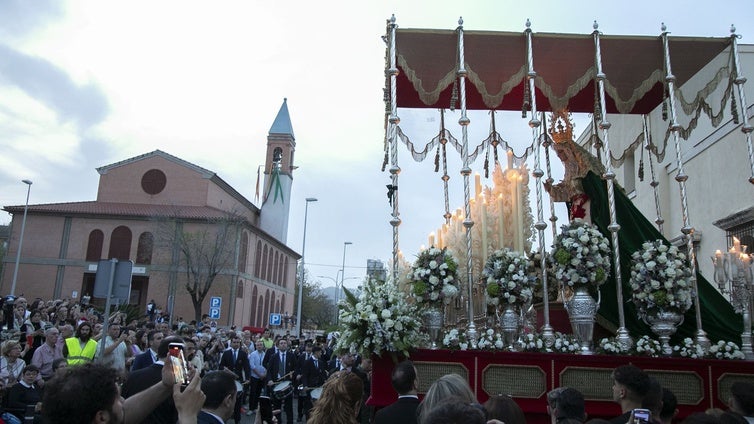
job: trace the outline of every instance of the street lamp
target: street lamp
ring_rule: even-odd
[[[21,252],[26,220],[27,216],[28,207],[30,192],[32,181],[27,179],[22,180],[22,182],[27,185],[27,194],[22,223],[19,239],[18,249],[17,252],[13,277],[10,295],[15,295],[15,291],[18,273]]]
[[[307,223],[308,207],[309,203],[319,201],[315,198],[306,198],[305,214],[303,236],[301,264],[299,280],[299,288],[297,309],[296,318],[296,330],[295,335],[300,336],[301,335],[302,309],[303,291],[305,258],[306,234]]]
[[[341,271],[341,287],[343,287],[343,283],[345,279],[344,272],[345,265],[346,249],[347,246],[353,244],[353,243],[349,241],[345,241],[343,251],[343,259]],[[336,326],[339,325],[339,315],[337,312],[337,307],[339,299],[339,295],[340,289],[336,288],[336,295],[335,299],[336,309]]]

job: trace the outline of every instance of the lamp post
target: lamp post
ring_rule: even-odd
[[[299,286],[298,299],[296,318],[296,330],[295,334],[299,337],[301,333],[302,313],[303,288],[304,280],[305,251],[306,241],[306,234],[308,210],[309,203],[319,201],[315,198],[306,198],[305,214],[303,234],[301,265],[299,273]]]
[[[346,247],[354,243],[349,241],[345,241],[343,251],[343,259],[341,271],[341,288],[345,279],[344,272],[345,267]],[[336,326],[339,325],[339,315],[338,310],[339,294],[340,290],[336,285],[336,295],[335,299],[336,311]]]
[[[26,200],[22,222],[17,253],[16,257],[11,289],[10,295],[15,295],[15,290],[17,281],[18,271],[22,246],[27,215],[30,192],[31,185],[33,184],[31,180],[25,179],[21,181],[27,185],[27,193]]]

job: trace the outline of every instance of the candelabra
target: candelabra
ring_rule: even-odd
[[[734,244],[728,252],[717,250],[712,259],[714,266],[714,278],[721,292],[730,296],[730,301],[736,312],[742,314],[744,330],[741,336],[742,342],[742,350],[747,360],[754,360],[754,351],[752,347],[752,316],[754,293],[752,262],[753,256],[746,253],[746,246],[742,247],[739,240],[734,237]]]

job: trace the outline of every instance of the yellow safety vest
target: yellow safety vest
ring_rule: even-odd
[[[65,340],[68,352],[67,361],[70,366],[85,364],[93,360],[96,352],[97,343],[93,339],[88,340],[83,349],[82,349],[78,338],[72,337]]]

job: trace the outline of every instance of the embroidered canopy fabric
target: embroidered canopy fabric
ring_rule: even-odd
[[[527,71],[527,47],[525,33],[477,31],[463,31],[465,67],[468,72],[466,87],[467,109],[484,110],[522,110]],[[533,68],[537,75],[535,81],[538,110],[558,110],[566,107],[572,112],[593,112],[595,100],[595,44],[593,34],[532,33]],[[398,29],[396,33],[397,64],[400,70],[396,86],[398,107],[415,108],[449,108],[458,64],[458,33],[452,30]],[[609,113],[646,114],[662,102],[665,74],[663,45],[661,36],[622,36],[600,35],[602,67],[605,74],[606,107]],[[730,38],[669,37],[671,68],[679,87],[730,44]]]

